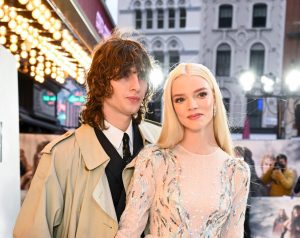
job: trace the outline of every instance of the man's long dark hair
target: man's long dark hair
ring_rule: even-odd
[[[84,124],[88,124],[93,127],[105,129],[104,123],[103,104],[105,98],[109,98],[113,93],[110,81],[113,80],[117,80],[128,75],[131,71],[132,67],[136,68],[138,75],[138,77],[148,82],[148,87],[140,108],[137,114],[133,119],[134,122],[139,124],[144,117],[144,115],[147,111],[147,105],[151,98],[152,90],[149,81],[149,74],[152,68],[152,59],[142,44],[135,40],[127,38],[123,38],[121,34],[116,31],[110,38],[100,43],[95,49],[91,66],[87,75],[86,81],[87,85],[87,101],[84,109],[81,114],[81,122]]]

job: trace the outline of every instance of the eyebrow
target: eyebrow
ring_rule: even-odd
[[[206,87],[201,87],[201,88],[194,90],[193,93],[195,93],[207,90],[209,89]],[[183,93],[181,94],[174,94],[172,97],[172,98],[180,96],[181,96],[185,95]]]

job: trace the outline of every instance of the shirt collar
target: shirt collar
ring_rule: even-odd
[[[123,131],[109,123],[107,120],[104,121],[105,127],[109,128],[107,130],[103,130],[104,135],[106,136],[113,146],[117,149],[121,148],[122,144],[122,140],[124,133],[124,131]],[[130,123],[128,127],[125,132],[127,133],[129,137],[129,142],[131,148],[133,144],[133,134],[132,125],[132,121],[130,121]]]

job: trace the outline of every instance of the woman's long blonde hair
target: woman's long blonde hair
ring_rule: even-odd
[[[184,129],[182,125],[179,121],[174,109],[172,101],[172,85],[175,79],[183,75],[187,75],[199,76],[206,80],[210,86],[214,95],[215,101],[216,112],[213,120],[214,134],[216,141],[220,148],[226,152],[230,155],[234,156],[231,136],[228,124],[228,121],[225,108],[223,102],[221,92],[215,78],[208,68],[201,64],[191,63],[181,63],[170,72],[165,84],[164,88],[163,99],[163,117],[162,128],[160,136],[157,143],[161,148],[172,148],[177,144],[183,139]]]

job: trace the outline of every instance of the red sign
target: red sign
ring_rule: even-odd
[[[101,3],[101,1],[97,0],[88,0],[90,1],[82,0],[77,0],[78,5],[80,6],[82,10],[88,18],[91,23],[94,27],[99,35],[103,38],[107,38],[106,37],[111,35],[111,31],[113,30],[114,26],[114,25],[109,15],[108,10],[102,5],[106,3]]]

